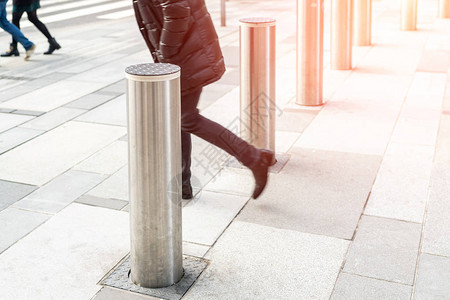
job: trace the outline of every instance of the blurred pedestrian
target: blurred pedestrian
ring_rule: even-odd
[[[7,19],[6,4],[8,0],[0,0],[0,27],[12,35],[13,39],[17,40],[25,48],[26,52],[25,60],[28,60],[31,55],[33,54],[36,47],[35,44],[28,40],[23,34],[18,27],[10,23]]]
[[[40,8],[40,0],[13,0],[12,13],[12,23],[20,29],[20,20],[24,12],[27,12],[28,20],[35,25],[35,27],[48,39],[49,45],[49,49],[43,54],[52,54],[56,50],[62,48],[57,42],[54,37],[52,37],[44,23],[39,20],[37,14],[37,9]],[[10,49],[1,55],[3,57],[15,56],[19,56],[19,52],[17,48],[17,40],[13,37],[12,43],[10,45]]]
[[[172,63],[181,67],[181,125],[182,163],[182,199],[192,199],[192,187],[190,182],[191,172],[191,133],[217,146],[236,158],[251,170],[255,179],[255,188],[252,196],[255,200],[266,186],[268,175],[268,169],[274,159],[274,153],[268,150],[258,149],[246,142],[224,127],[200,115],[197,106],[203,87],[220,79],[225,71],[225,67],[223,57],[214,26],[205,4],[204,0],[134,0],[134,7],[138,26],[156,63]]]

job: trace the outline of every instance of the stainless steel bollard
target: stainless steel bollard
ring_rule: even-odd
[[[439,17],[442,18],[450,18],[450,0],[440,0],[439,3]]]
[[[240,106],[241,138],[258,148],[263,148],[275,151],[275,99],[276,95],[275,90],[275,35],[276,21],[272,18],[246,18],[240,20]]]
[[[131,280],[136,284],[143,287],[154,288],[164,287],[174,284],[183,277],[182,239],[181,174],[180,92],[180,67],[170,64],[149,64],[130,65],[125,71],[127,80],[127,96],[129,159],[129,197],[130,201],[131,259]]]
[[[412,31],[416,30],[417,18],[417,0],[402,0],[401,3],[401,30],[408,31]]]
[[[358,46],[371,46],[372,8],[372,0],[353,0],[353,45]]]
[[[345,70],[352,69],[352,8],[352,4],[353,0],[332,0],[332,7],[331,42],[331,69],[338,70]]]
[[[324,21],[324,0],[297,0],[297,91],[297,96],[296,103],[300,105],[313,106],[323,104],[323,43]]]

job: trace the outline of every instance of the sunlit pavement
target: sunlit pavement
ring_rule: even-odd
[[[200,105],[203,114],[234,130],[239,117],[239,18],[253,16],[269,16],[277,19],[277,114],[276,141],[277,153],[289,161],[279,172],[272,172],[266,191],[258,200],[252,200],[253,178],[249,171],[228,162],[229,156],[194,137],[193,162],[193,181],[196,198],[183,204],[183,254],[209,261],[208,266],[182,299],[448,299],[450,291],[450,95],[447,88],[450,56],[450,19],[437,19],[438,0],[419,0],[417,31],[400,31],[400,0],[373,0],[372,46],[353,48],[353,71],[330,71],[330,1],[325,1],[324,74],[324,106],[311,108],[295,105],[296,79],[296,1],[227,1],[227,27],[220,27],[219,0],[208,0],[207,4],[214,19],[227,65],[227,72],[221,80],[205,88]],[[44,37],[28,22],[22,22],[23,31],[38,46],[35,55],[25,63],[23,47],[20,56],[0,60],[0,299],[154,299],[148,296],[100,285],[100,281],[130,252],[129,234],[126,118],[124,70],[128,65],[152,61],[132,14],[130,1],[99,1],[95,4],[42,0],[40,15],[63,48],[48,56],[42,54],[49,47]],[[0,37],[0,44],[6,51],[11,37],[4,32]]]

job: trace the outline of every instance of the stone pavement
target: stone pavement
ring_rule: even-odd
[[[199,139],[194,138],[193,169],[196,198],[183,203],[183,251],[187,256],[205,259],[210,264],[182,299],[450,299],[450,87],[449,69],[450,49],[450,19],[437,19],[438,0],[419,0],[418,31],[400,32],[400,0],[373,0],[373,46],[354,48],[353,71],[334,71],[329,68],[330,1],[326,1],[324,92],[326,105],[312,109],[295,105],[295,0],[227,1],[227,27],[219,27],[219,0],[207,0],[216,25],[227,65],[227,72],[221,80],[205,88],[200,104],[203,114],[233,129],[239,117],[239,49],[238,18],[252,16],[268,16],[277,18],[277,152],[290,159],[281,171],[272,173],[267,189],[259,200],[250,200],[254,180],[248,170],[231,166],[226,155]],[[129,253],[129,226],[127,184],[127,152],[124,67],[151,60],[131,15],[117,20],[67,22],[50,30],[64,47],[53,55],[44,57],[46,42],[41,34],[28,28],[26,34],[38,45],[37,54],[25,63],[23,57],[1,58],[0,66],[0,299],[155,299],[147,296],[100,285],[100,281]],[[9,35],[1,34],[0,45],[7,47]]]

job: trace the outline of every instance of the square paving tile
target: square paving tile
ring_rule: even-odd
[[[126,96],[122,95],[93,109],[85,114],[77,118],[76,120],[80,121],[106,124],[123,126],[127,126],[126,103]]]
[[[234,221],[208,254],[206,258],[211,260],[211,264],[201,276],[194,286],[186,294],[185,299],[298,299],[299,295],[305,299],[328,299],[331,294],[348,246],[348,241],[269,227],[244,222]]]
[[[450,257],[450,217],[449,219],[450,205],[449,197],[450,193],[450,165],[436,163],[432,175],[431,184],[429,194],[428,204],[426,221],[424,229],[422,251],[428,253]]]
[[[364,277],[345,273],[341,273],[337,282],[333,295],[331,299],[336,300],[340,299],[344,300],[358,300],[362,299],[369,300],[390,299],[403,300],[411,300],[412,286]]]
[[[4,154],[0,158],[0,164],[2,167],[0,171],[0,179],[36,185],[42,185],[59,175],[119,138],[125,134],[126,129],[117,126],[113,126],[78,122],[71,121],[28,142]]]
[[[422,228],[421,224],[411,223],[389,219],[380,218],[367,216],[363,216],[353,243],[350,249],[344,269],[344,272],[400,283],[411,285],[413,284]]]
[[[427,199],[434,151],[434,147],[430,146],[415,145],[395,143],[391,143],[388,148],[385,155],[372,190],[365,212],[365,214],[408,221],[422,223]]]
[[[450,257],[437,256],[421,253],[420,259],[414,299],[447,299],[450,294]]]
[[[98,184],[104,180],[106,176],[97,174],[71,170],[53,179],[47,184],[41,187],[26,197],[14,204],[14,207],[29,210],[53,214],[58,212],[72,202]]]
[[[0,255],[0,281],[2,285],[2,297],[9,299],[90,299],[102,288],[96,283],[129,252],[129,218],[127,213],[113,210],[78,204],[72,204],[29,234]],[[48,215],[43,215],[48,219]]]
[[[7,208],[7,209],[0,211],[0,254],[19,240],[31,232],[37,227],[43,223],[50,218],[50,215],[39,213],[22,210],[14,208]]]
[[[204,191],[187,205],[183,207],[183,241],[192,242],[209,246],[213,245],[223,232],[233,220],[248,200],[248,197],[229,195]]]
[[[304,149],[297,148],[292,150],[293,154],[287,164],[279,174],[271,174],[264,193],[256,200],[251,200],[238,217],[239,220],[270,226],[348,239],[352,238],[361,215],[379,166],[380,157],[375,156]]]
[[[0,189],[1,193],[0,200],[0,211],[6,208],[17,201],[18,201],[32,192],[38,187],[29,185],[12,182],[0,180]]]

